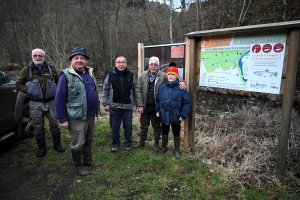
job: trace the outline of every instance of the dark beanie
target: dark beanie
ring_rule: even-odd
[[[170,64],[169,62],[169,67],[172,66],[177,67],[176,63],[175,62],[171,62]]]

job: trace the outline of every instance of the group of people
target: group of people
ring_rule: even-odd
[[[53,141],[53,149],[61,153],[66,152],[61,143],[61,128],[69,130],[71,138],[70,148],[74,165],[74,173],[83,177],[91,173],[84,166],[98,167],[101,165],[92,159],[92,147],[95,131],[95,118],[100,112],[99,90],[93,68],[87,66],[89,58],[84,48],[76,47],[69,58],[70,66],[59,73],[54,66],[45,61],[46,57],[45,52],[41,49],[33,49],[32,54],[32,61],[28,66],[23,68],[16,82],[16,86],[18,90],[28,94],[30,98],[30,113],[33,123],[34,133],[38,147],[37,157],[44,157],[47,151],[45,135],[44,116],[48,118]],[[112,133],[112,152],[116,152],[120,146],[120,127],[123,122],[124,136],[123,144],[128,152],[132,147],[132,120],[133,112],[138,111],[140,115],[140,141],[134,148],[144,147],[150,122],[154,130],[154,151],[158,153],[164,153],[168,151],[168,134],[171,126],[174,137],[175,158],[180,159],[180,123],[188,117],[191,106],[191,100],[184,81],[179,82],[179,71],[174,62],[170,63],[166,73],[159,70],[159,57],[153,57],[149,58],[149,69],[141,74],[136,82],[136,77],[127,67],[127,59],[123,56],[118,56],[115,61],[115,68],[108,73],[103,85],[103,99],[102,103],[104,110],[110,114],[109,120]],[[162,145],[160,148],[159,141],[162,137]]]

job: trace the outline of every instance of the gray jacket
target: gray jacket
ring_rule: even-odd
[[[133,77],[132,88],[130,91],[130,95],[131,103],[129,104],[121,103],[117,103],[113,102],[113,98],[114,90],[111,83],[109,78],[109,74],[108,74],[103,84],[103,100],[102,105],[104,106],[108,105],[111,107],[109,108],[127,109],[132,109],[134,105],[135,107],[136,105],[136,100],[135,91],[136,81],[135,74]]]
[[[143,73],[139,76],[136,88],[136,95],[137,107],[145,107],[146,105],[147,95],[148,91],[149,79],[149,70],[143,72],[141,72]],[[156,98],[158,91],[158,89],[167,79],[165,72],[159,71],[158,71],[156,76],[154,90],[154,94],[155,100],[156,102]]]

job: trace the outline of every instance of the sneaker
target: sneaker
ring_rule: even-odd
[[[131,150],[131,146],[125,146],[125,148],[128,152],[129,151]]]
[[[110,151],[115,152],[118,150],[118,147],[112,147],[112,150]]]

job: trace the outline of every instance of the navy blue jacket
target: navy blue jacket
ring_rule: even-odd
[[[184,120],[187,118],[190,112],[191,106],[191,102],[189,94],[187,90],[180,89],[179,86],[179,82],[177,81],[171,84],[167,81],[159,87],[156,104],[156,113],[160,113],[162,123],[167,125],[174,124],[179,124],[181,123],[179,119],[180,117]]]

